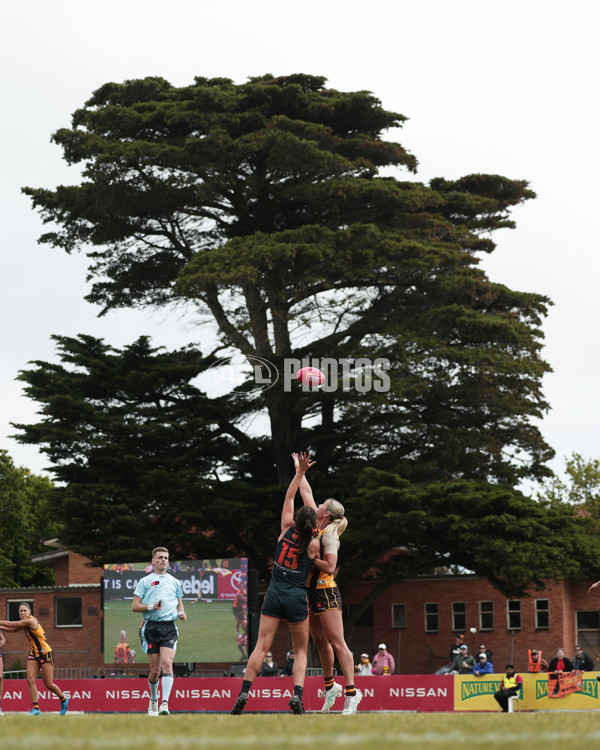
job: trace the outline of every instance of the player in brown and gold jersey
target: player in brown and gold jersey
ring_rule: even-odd
[[[41,669],[42,679],[46,688],[55,694],[61,702],[60,715],[66,714],[69,700],[53,681],[54,665],[53,654],[43,629],[37,618],[33,616],[29,604],[22,602],[19,606],[19,621],[6,621],[0,620],[0,630],[11,632],[22,630],[30,643],[30,652],[28,656],[26,675],[29,691],[33,706],[30,715],[37,715],[41,713],[39,706],[39,694],[36,683],[37,676]]]
[[[345,641],[342,616],[342,605],[340,591],[335,581],[334,574],[338,564],[339,538],[348,525],[343,505],[331,497],[320,505],[316,504],[309,482],[304,475],[300,483],[299,489],[304,504],[316,510],[320,545],[320,560],[319,569],[312,568],[307,581],[309,592],[310,616],[310,633],[318,649],[325,681],[325,699],[322,712],[329,712],[337,699],[344,692],[341,685],[334,681],[334,651],[338,658],[345,680],[345,700],[343,714],[355,714],[362,697],[361,691],[356,689],[354,683],[354,658]],[[292,454],[295,464],[297,460],[296,454]]]
[[[4,671],[3,662],[3,655],[2,651],[4,646],[6,642],[5,638],[2,632],[0,630],[0,715],[2,714],[1,701],[3,693],[3,669]]]
[[[287,620],[295,656],[293,672],[293,694],[288,704],[294,714],[304,714],[305,710],[302,702],[307,660],[307,651],[309,639],[309,612],[306,579],[319,547],[314,535],[316,515],[313,509],[304,506],[294,513],[294,502],[301,479],[313,464],[308,455],[301,453],[296,456],[296,473],[286,492],[281,516],[280,533],[276,548],[272,577],[261,610],[258,636],[255,647],[248,660],[240,692],[231,712],[235,716],[242,713],[247,702],[252,684],[261,669],[282,620]]]

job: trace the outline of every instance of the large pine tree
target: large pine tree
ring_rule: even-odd
[[[197,78],[192,86],[175,87],[159,77],[103,85],[73,117],[72,126],[53,135],[69,163],[82,165],[81,184],[50,189],[24,189],[54,228],[41,241],[69,251],[82,250],[90,256],[91,302],[101,305],[103,313],[122,306],[187,306],[191,319],[212,321],[226,352],[266,360],[283,372],[288,358],[388,359],[390,387],[383,392],[337,387],[315,394],[291,387],[284,379],[266,390],[233,391],[219,400],[220,432],[230,449],[217,458],[231,480],[214,487],[212,501],[245,510],[232,520],[230,543],[242,552],[259,550],[263,525],[249,523],[249,516],[274,518],[278,514],[281,489],[291,475],[290,451],[311,445],[318,461],[317,485],[351,499],[371,468],[407,483],[426,516],[442,512],[434,500],[449,482],[470,482],[465,511],[480,498],[492,498],[494,486],[509,494],[521,479],[544,477],[552,453],[533,421],[547,410],[540,383],[548,367],[541,357],[543,319],[550,301],[538,294],[514,291],[492,282],[478,266],[480,255],[495,250],[492,231],[514,226],[509,209],[535,196],[526,182],[493,175],[470,175],[451,182],[440,177],[425,185],[411,178],[400,179],[400,170],[416,171],[416,159],[386,133],[404,123],[403,115],[386,111],[370,92],[341,92],[327,88],[323,78],[301,74],[284,77],[263,76],[238,86],[229,80]],[[429,554],[413,550],[428,562],[449,557],[477,569],[478,559],[459,540],[451,552],[444,534],[433,534]],[[244,427],[257,412],[268,414],[269,430],[254,436]],[[44,420],[36,433],[27,430],[22,439],[43,444]],[[360,540],[348,532],[352,552],[360,554]],[[31,395],[48,401],[50,391]],[[394,533],[402,536],[402,515]],[[392,537],[382,545],[404,542]],[[493,577],[488,564],[479,567]]]

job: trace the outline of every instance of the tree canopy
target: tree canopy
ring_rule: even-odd
[[[0,579],[4,587],[13,587],[47,585],[53,583],[53,569],[32,563],[31,556],[46,551],[40,541],[44,538],[49,538],[59,535],[60,529],[50,498],[53,484],[47,478],[34,475],[27,469],[16,466],[6,450],[0,449],[0,516],[2,520],[0,527],[0,547],[2,551],[0,558]]]
[[[394,170],[416,171],[417,159],[384,133],[403,125],[405,116],[385,110],[371,92],[341,92],[328,88],[321,76],[264,76],[238,85],[229,80],[197,78],[191,86],[175,87],[159,77],[103,85],[73,117],[72,126],[53,134],[69,164],[80,164],[81,184],[47,189],[24,188],[51,228],[40,240],[69,252],[82,250],[89,256],[90,302],[101,305],[102,314],[119,307],[165,306],[185,310],[199,323],[210,321],[218,332],[223,353],[263,358],[282,372],[287,358],[388,359],[390,388],[381,392],[339,387],[314,393],[286,387],[283,379],[265,390],[233,390],[216,401],[181,378],[185,416],[177,415],[182,442],[168,414],[166,432],[174,454],[187,455],[188,420],[200,415],[207,430],[195,432],[197,452],[186,480],[202,488],[202,502],[212,505],[213,523],[198,509],[197,526],[214,540],[221,512],[249,524],[223,531],[222,544],[266,558],[263,522],[272,522],[274,539],[282,491],[291,474],[290,452],[310,444],[318,462],[317,480],[345,500],[358,519],[362,482],[392,476],[423,514],[449,521],[437,499],[463,486],[469,506],[484,496],[488,509],[515,504],[521,528],[529,511],[552,528],[549,509],[512,491],[521,479],[548,476],[547,461],[553,454],[534,423],[548,408],[540,386],[548,366],[541,357],[543,320],[551,301],[539,294],[515,291],[491,281],[479,267],[480,254],[494,251],[493,230],[514,227],[509,209],[535,196],[525,180],[479,174],[424,183],[389,175]],[[23,429],[21,439],[45,446],[69,486],[60,492],[68,508],[72,493],[99,491],[87,501],[101,507],[109,494],[105,479],[76,472],[91,469],[92,448],[82,445],[61,459],[61,444],[70,446],[79,427],[52,405],[49,418]],[[436,554],[425,554],[423,545],[413,546],[412,563],[445,556],[494,578],[493,565],[464,544],[452,549],[447,536],[434,534],[429,541]],[[23,373],[32,397],[49,405],[61,377],[75,377],[38,361],[36,369]],[[190,496],[182,488],[162,497],[149,486],[147,501],[139,493],[136,507],[173,504],[184,518]],[[72,349],[89,364],[97,349],[110,356],[103,343],[81,336],[79,341],[59,339],[67,363]],[[199,333],[189,357],[198,374],[218,352],[202,354]],[[269,417],[266,434],[255,435],[247,427],[261,411]],[[213,458],[210,467],[197,460],[203,440]],[[143,418],[160,425],[163,400],[158,398],[155,416]],[[135,433],[130,434],[127,456],[135,458]],[[406,557],[394,556],[397,572],[407,568]],[[113,352],[124,369],[130,351]],[[369,548],[373,564],[380,562],[381,549]],[[503,540],[501,524],[493,524],[493,538]],[[211,473],[217,469],[229,480],[214,482]],[[93,397],[81,390],[81,410]],[[402,520],[389,526],[401,537]],[[132,489],[123,482],[123,503]],[[510,575],[494,574],[499,586]]]
[[[589,532],[597,537],[600,536],[600,459],[585,459],[580,453],[574,452],[565,461],[565,476],[564,480],[555,475],[544,482],[537,497],[543,502],[549,502],[554,506],[565,504],[572,508],[577,515],[586,520],[586,526]]]
[[[208,400],[189,382],[211,363],[192,348],[171,352],[153,348],[145,336],[119,351],[92,337],[82,334],[76,338],[54,336],[63,364],[35,362],[36,369],[24,372],[21,377],[27,382],[26,393],[43,405],[44,421],[35,425],[20,425],[26,441],[40,445],[48,456],[59,484],[54,492],[59,516],[65,520],[62,542],[98,561],[132,559],[158,544],[157,537],[184,556],[196,554],[210,543],[200,532],[210,527],[213,547],[215,525],[208,500],[216,468],[231,459],[235,448],[221,426],[227,427],[227,417],[220,411],[218,402]]]
[[[566,503],[534,502],[517,489],[476,480],[455,480],[443,483],[423,483],[415,486],[396,474],[367,469],[361,478],[357,493],[351,500],[352,519],[356,524],[344,535],[345,551],[352,550],[350,560],[344,564],[343,575],[351,578],[361,575],[360,561],[374,559],[382,538],[393,538],[397,546],[392,554],[380,559],[368,575],[388,582],[402,572],[402,576],[425,574],[437,568],[472,570],[485,577],[508,597],[521,596],[529,587],[544,588],[546,580],[567,577],[581,579],[597,568],[597,557],[600,546],[585,517],[577,516]]]

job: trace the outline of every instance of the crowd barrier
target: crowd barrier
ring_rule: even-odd
[[[500,688],[501,675],[489,675],[484,677],[432,675],[393,675],[381,677],[356,677],[355,683],[364,695],[358,711],[450,712],[455,711],[498,711],[498,706],[492,695]],[[147,680],[142,678],[69,679],[56,682],[70,699],[69,712],[146,712],[150,698]],[[241,678],[175,678],[169,703],[171,712],[230,712],[241,687]],[[586,710],[599,708],[597,672],[582,674],[581,690],[557,699],[549,696],[547,674],[522,674],[524,684],[520,710]],[[291,677],[261,677],[254,681],[246,712],[288,712],[293,683]],[[28,712],[31,707],[26,680],[5,680],[2,701],[3,712]],[[307,711],[319,711],[323,703],[323,677],[306,677],[303,703]],[[59,703],[55,696],[38,680],[41,712],[58,712]],[[333,710],[342,710],[344,700],[340,697]]]

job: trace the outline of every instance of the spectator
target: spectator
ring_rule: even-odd
[[[368,676],[372,674],[372,666],[367,653],[363,653],[361,656],[360,661],[358,665],[356,665],[355,670],[358,676]]]
[[[493,674],[493,664],[489,662],[485,653],[480,653],[478,658],[478,662],[473,667],[472,671],[475,676],[482,676],[486,674]]]
[[[478,654],[485,653],[487,658],[488,662],[493,662],[493,651],[487,649],[484,643],[479,647]]]
[[[279,673],[279,668],[276,662],[274,661],[273,656],[271,651],[268,651],[265,656],[265,659],[259,674],[259,676],[277,676]]]
[[[535,649],[528,651],[529,661],[528,672],[533,673],[545,671],[548,671],[549,666],[547,661],[542,658],[542,652]]]
[[[550,672],[569,672],[573,670],[573,665],[569,658],[564,656],[564,650],[560,647],[556,652],[556,657],[552,659],[550,663],[548,668]]]
[[[473,667],[475,666],[475,658],[469,654],[467,645],[463,643],[460,647],[460,653],[453,661],[451,668],[451,674],[472,674]]]
[[[500,683],[500,689],[494,695],[495,699],[501,707],[503,712],[508,712],[508,699],[518,695],[522,687],[523,681],[520,675],[515,673],[513,664],[507,664],[505,668],[506,672]]]
[[[551,661],[549,665],[549,672],[554,673],[553,675],[549,675],[549,677],[557,677],[556,672],[571,672],[573,669],[573,665],[569,658],[564,656],[564,650],[560,647],[556,652],[556,656]],[[557,679],[552,695],[558,695],[560,688],[560,684]]]
[[[460,655],[460,648],[464,643],[464,634],[459,634],[455,636],[455,643],[451,646],[449,656],[449,660],[451,664],[457,656]]]
[[[394,673],[395,669],[395,664],[393,656],[387,651],[386,643],[380,643],[378,647],[378,652],[375,656],[372,663],[372,674],[379,675],[389,675]]]
[[[286,676],[293,676],[294,657],[295,659],[294,650],[289,650],[286,655],[286,662],[282,673]]]
[[[582,649],[581,645],[576,645],[575,649],[575,653],[573,661],[573,667],[575,670],[588,671],[594,671],[594,662]]]

